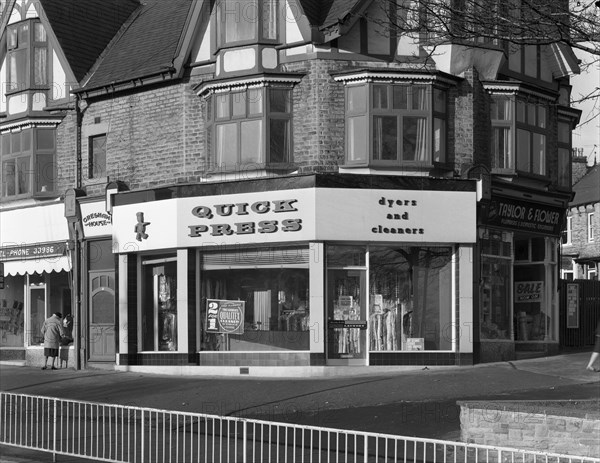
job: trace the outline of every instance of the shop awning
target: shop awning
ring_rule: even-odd
[[[4,271],[5,275],[10,276],[39,273],[40,274],[44,272],[48,273],[52,272],[69,271],[71,270],[71,266],[70,261],[67,256],[61,256],[50,259],[40,260],[31,260],[9,261],[4,262]]]
[[[0,210],[0,259],[4,264],[4,275],[19,275],[49,272],[69,271],[71,267],[66,248],[69,237],[67,222],[64,216],[64,206],[61,201],[9,210]]]

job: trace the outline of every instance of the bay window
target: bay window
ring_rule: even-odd
[[[291,162],[292,112],[292,92],[290,88],[278,87],[257,87],[236,91],[231,91],[214,94],[207,99],[206,111],[207,129],[207,151],[211,156],[212,162],[222,169],[234,169],[240,166],[283,164]]]
[[[55,161],[55,128],[33,128],[19,131],[7,132],[0,135],[0,147],[2,188],[1,193],[1,198],[22,197],[33,194],[38,195],[51,194],[55,189],[56,168]]]
[[[278,0],[218,0],[216,7],[217,17],[217,26],[218,46],[220,47],[260,41],[275,41],[277,37],[277,24]]]
[[[540,175],[547,175],[547,137],[549,132],[548,123],[548,106],[540,102],[521,99],[506,95],[493,95],[491,105],[491,120],[492,124],[491,151],[493,159],[493,168],[497,170],[508,170]]]
[[[446,161],[446,142],[447,96],[445,91],[428,84],[409,84],[370,83],[359,85],[349,85],[346,90],[346,140],[347,164],[375,164],[385,166],[394,166],[402,164],[429,164]]]
[[[31,19],[7,26],[7,39],[6,43],[7,51],[7,92],[9,104],[9,114],[15,114],[25,108],[29,110],[40,110],[44,105],[49,82],[48,45],[47,35],[43,25],[37,20]],[[34,90],[33,94],[23,94]],[[28,102],[24,106],[22,102]]]

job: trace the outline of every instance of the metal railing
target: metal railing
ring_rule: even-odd
[[[574,463],[600,463],[600,458],[582,457],[447,441],[281,423],[248,419],[60,399],[47,397],[0,392],[0,444],[108,462],[147,463],[214,463],[320,463],[449,462]]]

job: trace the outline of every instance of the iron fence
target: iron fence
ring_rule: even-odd
[[[138,463],[224,463],[344,463],[449,462],[574,463],[600,463],[600,458],[582,457],[430,439],[399,436],[211,415],[69,400],[56,398],[0,392],[0,444],[90,459],[96,461]]]

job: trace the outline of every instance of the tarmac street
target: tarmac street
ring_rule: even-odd
[[[297,378],[174,376],[90,369],[79,371],[68,369],[53,371],[30,367],[0,365],[0,390],[9,392],[191,412],[243,417],[327,427],[452,440],[460,440],[460,428],[458,400],[595,400],[595,408],[600,410],[600,373],[588,372],[585,368],[591,352],[577,352],[550,357],[463,367],[367,368],[340,370],[340,376],[317,376]],[[51,456],[2,446],[0,450],[0,462],[52,461]],[[85,461],[60,457],[60,461]]]

